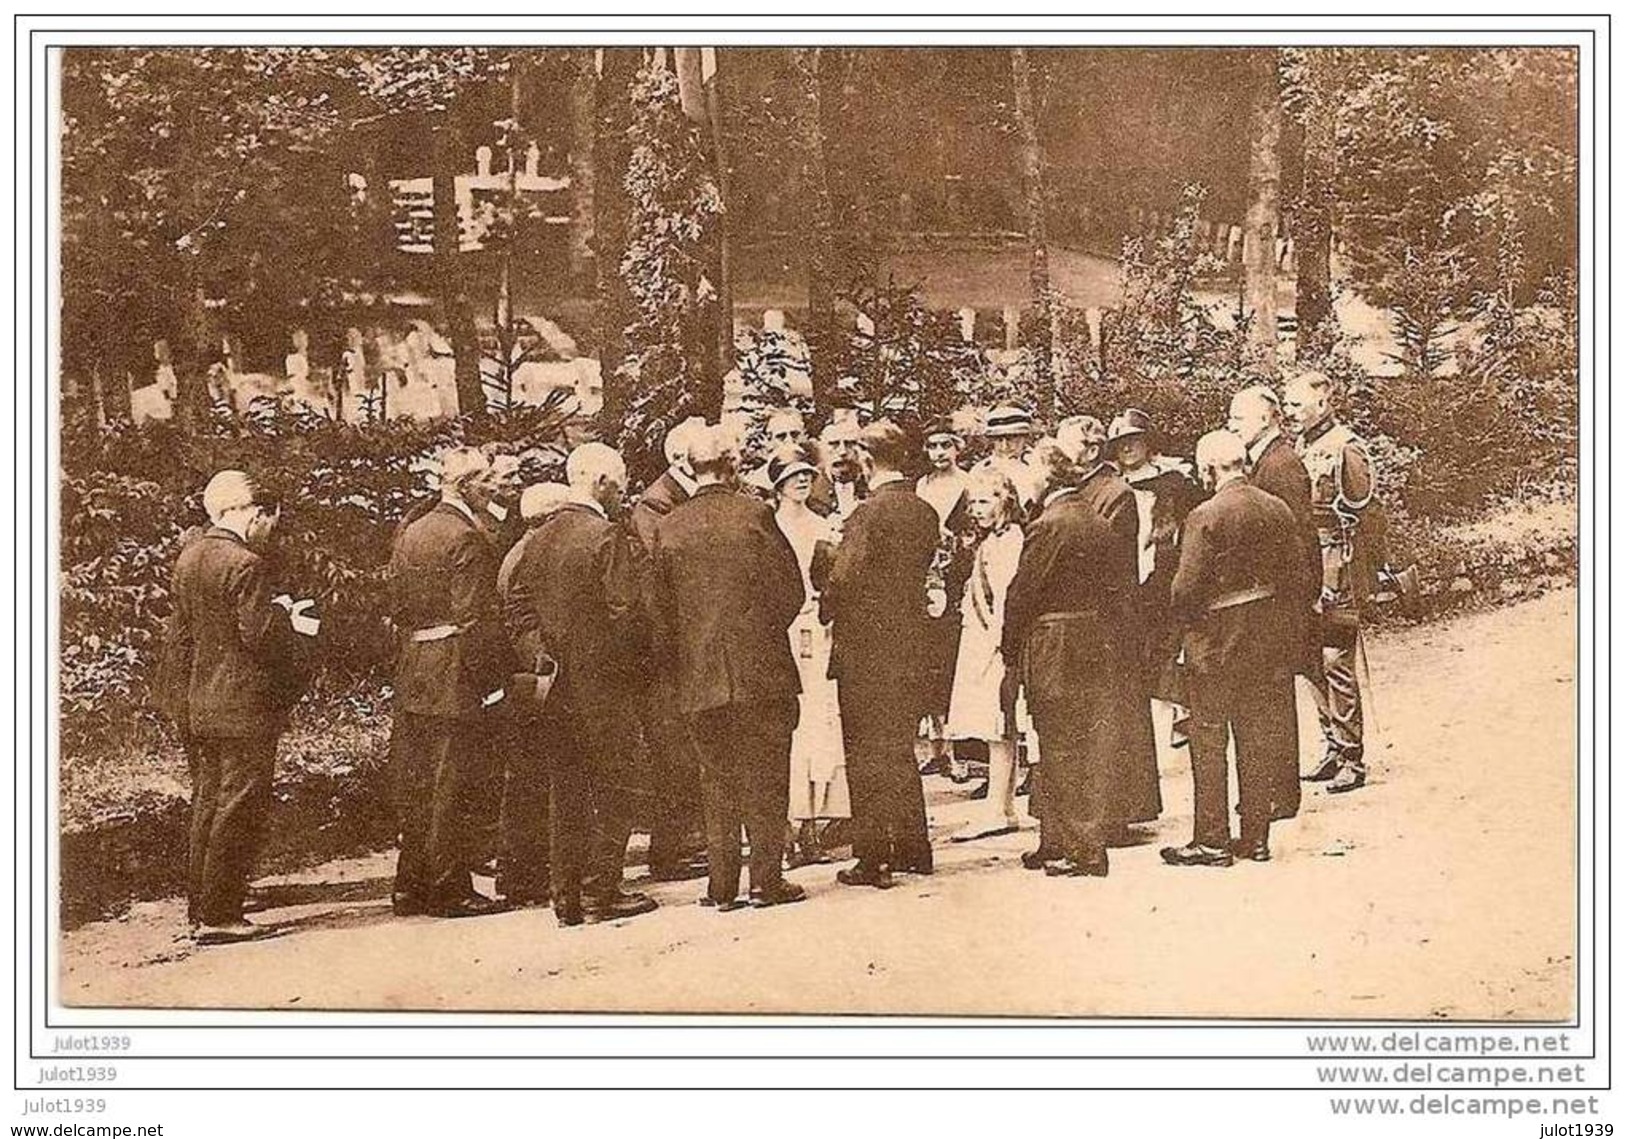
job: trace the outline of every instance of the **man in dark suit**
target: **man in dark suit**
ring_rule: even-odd
[[[917,495],[903,472],[915,452],[902,428],[885,420],[870,425],[860,434],[858,454],[870,493],[846,522],[821,605],[825,619],[832,623],[831,677],[837,679],[852,808],[853,849],[858,863],[837,875],[843,884],[889,887],[893,870],[927,874],[934,870],[921,782],[913,747],[916,729],[930,701],[929,678],[920,667],[932,649],[927,580],[938,546],[940,524],[935,510]]]
[[[1278,498],[1248,483],[1245,473],[1246,450],[1239,436],[1218,430],[1199,440],[1195,456],[1201,477],[1214,496],[1189,514],[1172,595],[1173,613],[1182,626],[1192,714],[1190,733],[1195,802],[1193,841],[1161,851],[1164,861],[1177,866],[1231,866],[1236,857],[1267,862],[1272,799],[1284,751],[1296,755],[1297,725],[1292,676],[1306,606],[1301,545],[1290,509]],[[1227,749],[1233,737],[1240,794],[1240,839],[1231,842]]]
[[[637,915],[656,908],[652,898],[622,891],[621,878],[638,781],[634,721],[625,713],[644,699],[648,634],[641,605],[640,554],[633,539],[611,516],[619,513],[626,480],[625,464],[616,452],[600,442],[577,446],[566,463],[571,498],[530,537],[510,585],[508,614],[513,635],[524,650],[541,645],[557,661],[558,675],[538,727],[553,751],[550,818],[552,902],[561,925]]]
[[[723,428],[709,427],[692,443],[690,455],[698,486],[693,497],[673,510],[655,530],[649,569],[650,610],[654,614],[656,651],[670,674],[674,706],[686,717],[700,760],[709,853],[709,885],[703,903],[724,910],[738,909],[741,862],[740,828],[747,830],[750,848],[750,904],[768,906],[801,901],[805,890],[781,877],[789,797],[789,751],[798,716],[799,678],[787,630],[804,603],[804,588],[796,556],[767,505],[732,488],[739,460]]]
[[[1107,876],[1107,842],[1119,818],[1121,795],[1115,764],[1129,747],[1122,689],[1131,679],[1130,631],[1124,625],[1125,598],[1136,586],[1133,561],[1123,556],[1121,535],[1078,485],[1079,475],[1064,444],[1048,438],[1034,447],[1031,462],[1045,477],[1046,491],[1039,514],[1027,527],[1020,562],[1007,596],[1001,650],[1010,670],[1008,682],[1023,687],[1042,749],[1040,846],[1023,863],[1053,876]]]
[[[440,504],[397,532],[388,572],[392,613],[401,641],[394,682],[395,714],[389,743],[400,797],[401,839],[393,901],[397,915],[476,916],[505,908],[474,890],[471,873],[475,853],[470,849],[472,782],[487,770],[482,763],[492,739],[492,709],[506,698],[505,687],[514,662],[503,630],[496,587],[497,559],[478,517],[485,507],[484,480],[489,463],[478,451],[457,447],[442,457]]]
[[[311,605],[272,597],[261,552],[267,547],[280,514],[276,502],[242,471],[228,470],[213,477],[204,492],[204,506],[213,525],[183,548],[171,578],[174,607],[167,637],[161,691],[186,743],[193,778],[189,854],[189,912],[198,944],[227,943],[264,935],[268,930],[243,921],[243,904],[249,875],[262,842],[271,804],[274,753],[290,708],[302,692],[306,669],[305,637],[314,637],[318,623],[304,611]]]
[[[1124,837],[1124,827],[1157,819],[1162,807],[1149,689],[1143,667],[1146,631],[1140,610],[1139,581],[1140,516],[1133,488],[1105,459],[1106,429],[1097,418],[1079,415],[1057,425],[1056,440],[1074,468],[1079,501],[1106,522],[1111,540],[1099,551],[1111,589],[1098,598],[1101,616],[1114,627],[1106,643],[1122,655],[1113,662],[1115,678],[1110,691],[1114,738],[1118,741],[1109,776],[1108,811],[1114,841]],[[1132,586],[1126,590],[1119,588],[1125,580]]]
[[[512,637],[518,672],[508,686],[509,696],[499,704],[499,749],[505,760],[498,817],[498,855],[497,894],[513,907],[545,906],[550,902],[548,813],[553,752],[556,744],[545,727],[537,697],[545,678],[555,678],[557,662],[534,631]],[[527,486],[519,498],[519,517],[529,527],[503,558],[497,577],[498,593],[511,630],[527,629],[524,602],[513,590],[516,574],[529,543],[544,522],[568,501],[569,487],[551,482]],[[534,678],[533,687],[526,691],[526,677]]]
[[[1228,429],[1242,439],[1247,449],[1250,483],[1283,501],[1293,514],[1304,560],[1304,581],[1316,581],[1321,573],[1320,549],[1311,497],[1310,478],[1293,442],[1283,432],[1283,418],[1279,396],[1268,386],[1255,385],[1235,394],[1229,408]],[[1272,819],[1296,817],[1301,803],[1298,758],[1296,749],[1280,754],[1282,764],[1274,784]],[[1302,622],[1303,643],[1293,668],[1317,687],[1323,684],[1321,654],[1312,608],[1315,598],[1312,591],[1305,596],[1306,611]]]
[[[646,694],[643,712],[644,739],[649,752],[647,774],[651,785],[649,797],[649,875],[654,881],[680,881],[707,875],[701,850],[704,842],[699,761],[685,718],[675,710],[669,673],[658,669]],[[705,420],[692,416],[669,430],[663,443],[668,470],[646,488],[631,511],[631,523],[645,553],[654,547],[656,528],[676,507],[689,500],[697,489],[689,455],[692,441],[706,430]]]

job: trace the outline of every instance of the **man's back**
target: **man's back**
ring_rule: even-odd
[[[500,625],[495,583],[497,565],[488,537],[453,505],[442,503],[405,526],[397,535],[389,567],[392,613],[402,638],[395,679],[395,703],[399,711],[434,716],[465,716],[477,712],[484,696],[501,685],[510,663]]]
[[[1007,597],[1003,649],[1007,663],[1016,661],[1035,621],[1047,614],[1092,614],[1109,621],[1138,583],[1134,563],[1124,558],[1123,538],[1097,504],[1079,490],[1071,490],[1052,499],[1026,528],[1020,565]]]
[[[291,698],[288,687],[294,637],[285,614],[271,603],[263,562],[237,535],[216,527],[186,546],[177,561],[172,580],[175,609],[170,636],[190,648],[178,666],[186,675],[174,678],[177,689],[184,684],[186,714],[192,734],[209,737],[242,737],[275,734]]]
[[[726,705],[792,698],[801,690],[787,630],[804,603],[802,579],[795,555],[766,504],[718,485],[709,485],[672,511],[658,526],[649,569],[657,648],[672,674],[678,708],[687,715]]]
[[[848,675],[865,682],[886,683],[919,677],[918,653],[929,633],[925,582],[938,545],[940,526],[936,511],[901,480],[876,488],[846,522],[823,602],[823,612],[833,625],[832,676]]]
[[[1241,653],[1275,655],[1283,653],[1297,631],[1305,605],[1304,560],[1296,522],[1285,502],[1241,479],[1222,486],[1212,498],[1196,507],[1187,519],[1183,550],[1173,586],[1173,609],[1191,631],[1186,642],[1190,663],[1197,668],[1217,666]]]
[[[639,603],[638,563],[630,548],[631,539],[622,529],[588,506],[573,504],[562,507],[526,539],[524,552],[510,582],[508,612],[511,633],[522,648],[529,647],[525,633],[531,632],[560,665],[559,694],[564,701],[578,708],[620,704],[629,690],[641,685],[644,629]]]

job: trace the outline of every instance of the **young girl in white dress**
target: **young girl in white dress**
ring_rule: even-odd
[[[982,532],[961,607],[962,630],[946,727],[949,739],[984,741],[989,755],[989,785],[980,816],[971,819],[951,837],[955,842],[1016,832],[1021,823],[1015,804],[1018,730],[1013,709],[1004,707],[1001,696],[1007,665],[1001,652],[1006,597],[1020,559],[1024,539],[1018,520],[1021,509],[1016,488],[1007,475],[990,467],[973,472],[967,499],[968,510]]]
[[[801,682],[799,722],[791,741],[789,819],[797,828],[791,866],[831,861],[821,848],[818,821],[850,818],[851,810],[836,682],[828,677],[831,646],[831,629],[818,619],[819,590],[840,534],[835,524],[810,509],[807,503],[817,469],[803,451],[791,450],[774,457],[767,468],[777,499],[776,520],[795,552],[801,571],[807,600],[788,631]]]

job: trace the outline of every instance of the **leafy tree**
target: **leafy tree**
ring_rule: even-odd
[[[647,477],[662,467],[661,446],[666,430],[684,417],[697,413],[715,419],[721,407],[721,377],[704,365],[713,352],[719,299],[708,261],[708,231],[721,214],[722,202],[697,133],[682,112],[675,75],[653,61],[642,68],[632,86],[631,150],[625,182],[630,201],[627,248],[620,268],[635,306],[635,318],[627,330],[627,355],[619,370],[621,380],[634,395],[620,434],[621,445],[635,471]]]

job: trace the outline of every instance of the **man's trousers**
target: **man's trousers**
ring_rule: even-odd
[[[248,737],[192,737],[187,743],[192,775],[192,803],[189,839],[189,914],[192,920],[209,925],[227,925],[240,921],[248,880],[263,842],[272,801],[272,783],[276,738],[272,736]]]
[[[470,831],[472,783],[487,768],[486,757],[492,739],[487,724],[480,719],[426,716],[407,712],[396,713],[389,746],[395,771],[401,838],[394,892],[427,905],[456,901],[472,893]]]
[[[700,764],[710,874],[708,892],[711,901],[725,903],[735,900],[740,890],[741,861],[740,831],[743,826],[749,841],[750,888],[765,888],[780,881],[789,803],[789,760],[791,739],[799,716],[798,704],[793,696],[787,700],[761,701],[721,706],[692,715],[690,725]]]
[[[1290,770],[1295,791],[1298,735],[1294,682],[1288,661],[1275,671],[1241,677],[1192,675],[1190,679],[1191,717],[1188,727],[1195,798],[1194,843],[1222,849],[1230,842],[1229,743],[1234,738],[1242,838],[1247,841],[1267,839],[1272,808],[1296,805],[1282,798],[1284,773]]]
[[[918,706],[892,692],[866,692],[863,685],[842,683],[838,690],[852,812],[853,853],[861,866],[871,868],[884,864],[893,869],[930,871],[933,866],[921,779],[914,751],[914,741],[920,716]]]

